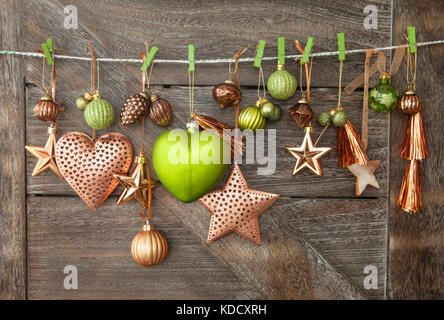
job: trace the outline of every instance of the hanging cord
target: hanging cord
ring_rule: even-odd
[[[343,60],[340,60],[339,75],[338,93],[338,102],[337,106],[340,107],[341,107],[341,101],[342,87],[342,83],[343,65]]]
[[[91,42],[88,42],[90,50],[89,54],[91,55],[91,59],[90,80],[91,89],[93,93],[94,94],[98,93],[100,81],[99,76],[99,63],[96,56]],[[93,127],[93,140],[97,139],[96,138],[96,131]],[[97,90],[96,87],[96,63],[97,65]],[[85,46],[85,51],[87,51],[86,44]]]
[[[260,66],[258,79],[258,83],[257,90],[258,100],[264,99],[266,97],[266,93],[265,84],[264,75],[262,66]],[[261,84],[262,82],[263,95],[261,98],[260,92]]]
[[[416,90],[416,86],[417,66],[417,52],[413,53],[412,53],[407,49],[406,48],[406,53],[407,57],[406,62],[407,62],[406,71],[406,79],[408,86],[409,89],[413,89],[414,92]],[[404,36],[407,40],[408,42],[408,36],[404,34]],[[414,57],[414,59],[412,59],[412,54]]]
[[[310,102],[310,86],[311,82],[312,66],[314,54],[311,59],[308,59],[307,63],[304,64],[305,68],[306,78],[306,90],[304,91],[302,87],[302,65],[300,62],[300,58],[298,58],[294,59],[294,62],[299,62],[300,64],[300,82],[299,84],[302,97],[306,97],[307,101]],[[304,50],[300,44],[298,40],[294,40],[295,45],[302,55],[304,54]],[[308,64],[310,65],[308,68]]]
[[[190,72],[189,70],[188,74],[189,90],[189,105],[190,117],[191,119],[194,113],[195,113],[194,108],[194,85],[195,81],[194,72]]]

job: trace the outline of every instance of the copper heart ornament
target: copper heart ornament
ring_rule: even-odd
[[[89,207],[95,210],[100,206],[118,185],[118,181],[114,179],[113,174],[123,174],[128,172],[131,166],[133,155],[133,148],[131,142],[123,135],[119,133],[108,133],[95,140],[85,134],[78,132],[71,132],[62,136],[58,141],[56,145],[56,162],[63,176],[69,184]]]

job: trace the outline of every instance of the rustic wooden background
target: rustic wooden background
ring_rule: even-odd
[[[376,172],[381,189],[368,188],[359,198],[354,195],[355,179],[348,171],[337,167],[335,151],[322,161],[325,177],[319,178],[308,173],[290,176],[294,160],[283,147],[301,141],[302,133],[290,119],[287,110],[297,99],[281,103],[284,113],[281,121],[266,127],[277,129],[277,171],[271,176],[256,176],[257,165],[241,165],[250,187],[281,194],[279,200],[260,217],[263,246],[259,247],[234,234],[209,245],[205,243],[210,215],[199,203],[182,204],[161,187],[154,192],[153,222],[167,237],[170,247],[168,258],[162,265],[147,270],[133,263],[129,249],[131,239],[141,228],[137,205],[133,202],[118,208],[115,204],[118,189],[96,212],[91,211],[64,181],[49,172],[31,178],[36,159],[25,152],[24,145],[41,145],[46,139],[46,126],[33,116],[32,107],[41,96],[41,59],[2,56],[0,134],[0,299],[88,298],[177,299],[370,299],[443,298],[443,229],[442,213],[443,177],[442,125],[443,45],[419,49],[418,92],[425,104],[424,117],[431,155],[422,165],[425,174],[423,180],[424,210],[416,215],[402,214],[394,205],[406,164],[399,156],[400,141],[406,118],[398,111],[386,115],[370,112],[369,157],[383,160]],[[286,36],[288,53],[296,53],[292,40],[304,41],[309,35],[315,38],[315,52],[337,50],[336,34],[345,31],[347,49],[387,46],[402,43],[407,24],[416,26],[418,41],[444,39],[442,1],[385,0],[367,1],[249,1],[237,2],[189,1],[184,8],[179,1],[104,1],[21,1],[5,0],[0,3],[0,45],[2,49],[36,51],[47,37],[53,38],[56,48],[69,55],[85,56],[84,45],[91,40],[99,57],[137,57],[144,49],[144,40],[160,47],[158,58],[187,59],[187,43],[196,44],[196,59],[232,56],[239,48],[265,39],[270,46],[264,55],[275,55],[277,36]],[[89,88],[89,63],[59,59],[57,63],[57,98],[69,106],[58,120],[60,135],[70,131],[91,132],[74,104],[75,98]],[[173,127],[182,127],[187,120],[187,65],[156,64],[152,76],[153,89],[170,101],[175,115]],[[126,98],[140,89],[140,73],[137,64],[101,63],[101,93],[118,111]],[[198,65],[196,72],[196,106],[202,114],[213,116],[229,124],[234,124],[233,110],[219,110],[211,96],[211,88],[226,79],[228,65],[224,64]],[[338,63],[335,57],[314,59],[312,105],[315,113],[334,106],[337,98]],[[245,103],[253,103],[256,96],[257,70],[249,63],[240,63],[240,76]],[[362,88],[342,100],[352,121],[360,131]],[[354,54],[345,59],[344,84],[363,71],[364,54]],[[76,31],[63,29],[64,6],[74,4],[78,7],[79,27]],[[129,137],[136,151],[142,144],[140,123],[127,129],[117,123],[109,130],[121,132]],[[69,264],[77,266],[79,273],[79,290],[65,290],[63,268]],[[378,6],[378,29],[365,30],[363,8],[369,4]],[[364,268],[369,264],[378,268],[378,289],[364,289]],[[162,129],[147,121],[145,129],[145,144],[149,150]],[[335,134],[332,128],[321,140],[323,146],[335,145]],[[393,81],[401,91],[406,87],[402,71]],[[274,70],[276,62],[264,62],[266,77]],[[297,65],[287,60],[288,69],[297,74]]]

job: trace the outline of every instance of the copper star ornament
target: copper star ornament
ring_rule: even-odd
[[[250,189],[237,163],[234,163],[231,174],[222,188],[208,193],[198,200],[211,212],[211,218],[207,242],[210,243],[221,238],[230,233],[234,232],[261,246],[261,240],[258,216],[274,203],[280,195]]]
[[[124,203],[132,199],[136,199],[146,210],[148,207],[148,181],[145,177],[144,168],[145,162],[146,164],[146,159],[143,153],[139,153],[141,154],[135,160],[137,164],[134,170],[130,176],[119,174],[113,174],[114,178],[124,187],[124,189],[116,202],[119,205]],[[151,188],[153,189],[160,185],[160,181],[151,180]]]
[[[319,159],[325,155],[333,149],[330,147],[318,147],[314,146],[312,141],[311,134],[313,131],[313,127],[309,126],[304,127],[305,135],[301,146],[287,146],[286,148],[296,159],[296,163],[292,174],[295,175],[301,171],[305,168],[309,169],[317,175],[319,176],[323,176],[323,172],[319,162]]]
[[[36,164],[32,173],[32,176],[36,176],[45,171],[49,168],[60,177],[63,178],[63,177],[56,163],[55,156],[56,136],[57,128],[55,124],[52,124],[48,129],[49,136],[46,143],[44,147],[34,146],[25,146],[26,150],[32,153],[38,160]]]
[[[356,193],[359,197],[362,193],[369,184],[379,190],[379,185],[374,174],[375,170],[380,165],[381,160],[371,160],[365,165],[353,164],[348,166],[348,168],[352,174],[356,177]]]

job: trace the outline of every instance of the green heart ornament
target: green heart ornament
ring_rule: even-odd
[[[194,201],[198,199],[210,191],[220,180],[223,176],[230,160],[231,154],[228,144],[218,135],[208,130],[200,131],[196,128],[190,127],[187,131],[180,129],[169,130],[161,134],[154,143],[152,156],[154,169],[159,179],[167,190],[176,198],[181,201],[186,203]]]

